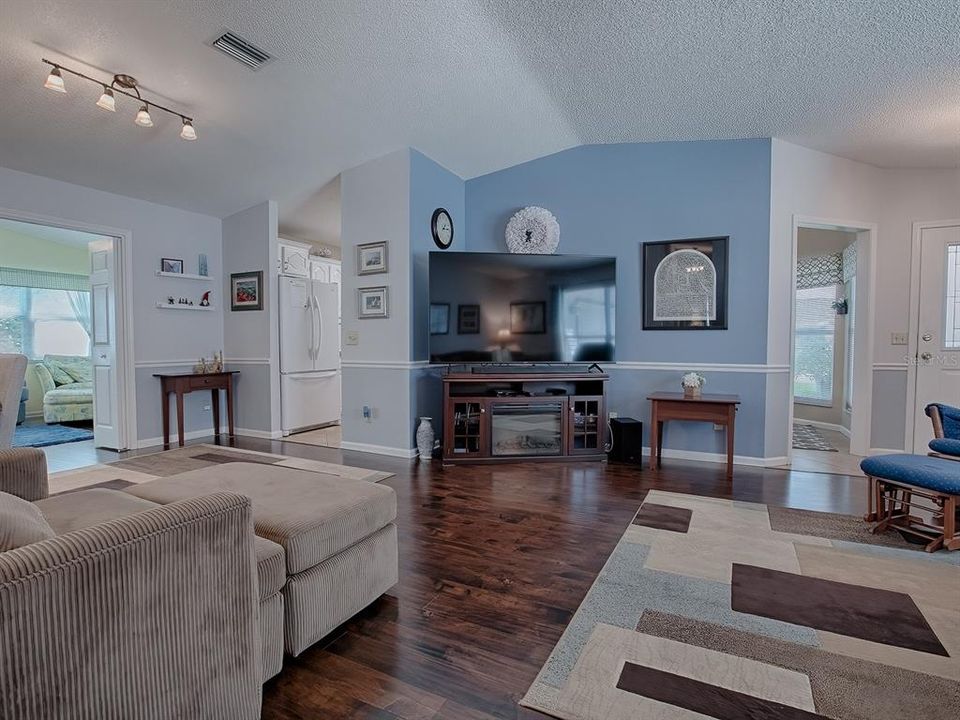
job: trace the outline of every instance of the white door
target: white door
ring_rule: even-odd
[[[115,240],[103,239],[89,243],[91,299],[91,346],[93,373],[94,426],[94,442],[96,447],[121,449],[121,442],[119,402],[120,392],[117,365],[116,274]]]
[[[311,285],[311,281],[305,278],[279,277],[280,368],[281,374],[313,371],[317,334],[317,325]]]
[[[340,368],[339,290],[339,286],[333,284],[313,282],[312,286],[313,300],[315,306],[317,321],[317,330],[314,356],[315,360],[314,367],[318,370],[335,370]]]
[[[917,336],[916,401],[914,415],[914,453],[926,453],[929,440],[933,437],[932,424],[923,411],[928,403],[942,403],[960,407],[960,225],[941,227],[925,227],[920,230],[920,288]]]

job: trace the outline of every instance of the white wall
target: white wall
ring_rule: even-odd
[[[235,414],[237,433],[265,437],[280,437],[279,351],[277,298],[277,204],[270,200],[223,219],[222,248],[224,269],[222,287],[225,362],[228,369],[241,371],[235,380],[236,400]],[[230,311],[231,273],[263,271],[263,310]]]
[[[221,223],[220,219],[0,167],[0,209],[40,216],[63,222],[128,231],[131,237],[133,305],[132,313],[136,383],[135,393],[136,436],[141,444],[160,436],[161,419],[159,384],[152,374],[193,363],[202,355],[208,357],[223,346],[223,318],[221,312],[197,313],[158,310],[155,305],[170,295],[189,295],[198,301],[201,291],[218,285],[177,279],[169,280],[155,276],[161,257],[183,258],[187,272],[196,272],[198,253],[207,253],[209,272],[216,282],[221,273]],[[209,413],[202,410],[203,399],[196,395],[188,398],[185,427],[188,432],[208,432],[213,430]]]
[[[876,294],[874,336],[873,401],[871,447],[895,449],[904,447],[905,430],[903,412],[891,412],[891,408],[904,406],[906,395],[906,346],[892,346],[890,334],[908,332],[911,226],[914,221],[951,218],[960,215],[960,169],[944,170],[883,169],[797,146],[782,140],[773,139],[771,172],[770,289],[768,308],[768,364],[790,364],[790,311],[792,259],[792,219],[794,214],[878,225]],[[766,447],[775,449],[778,443],[786,450],[787,385],[767,394]],[[777,382],[790,383],[787,377]]]
[[[342,268],[342,327],[345,334],[342,353],[343,442],[345,447],[373,446],[384,452],[406,452],[412,445],[410,372],[411,344],[410,309],[411,305],[410,186],[410,150],[406,148],[341,173]],[[356,276],[356,245],[377,241],[388,241],[388,274]],[[357,313],[357,288],[387,285],[389,296],[389,318],[359,320]],[[359,343],[351,346],[344,341],[348,332],[359,332]],[[372,422],[364,421],[361,410],[365,404],[373,409]]]

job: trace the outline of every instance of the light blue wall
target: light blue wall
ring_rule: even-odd
[[[767,283],[769,256],[771,140],[767,139],[732,141],[682,142],[581,146],[466,182],[467,250],[505,252],[503,232],[510,215],[526,205],[541,205],[555,214],[561,226],[560,253],[617,256],[618,264],[617,361],[684,363],[765,364],[767,349]],[[641,313],[641,246],[642,242],[729,234],[728,331],[643,331]],[[767,379],[760,371],[707,373],[707,391],[739,393],[743,400],[737,428],[736,453],[743,456],[765,457],[764,424]],[[646,421],[649,415],[648,392],[678,388],[680,370],[614,369],[610,389],[611,409]],[[720,453],[724,436],[701,424],[679,425],[667,431],[665,448]]]
[[[429,252],[439,250],[433,240],[431,232],[431,221],[434,210],[441,206],[450,213],[454,226],[454,242],[447,252],[466,251],[465,236],[465,185],[463,180],[416,150],[412,150],[410,160],[410,241],[412,257],[412,292],[413,307],[410,315],[412,323],[412,360],[425,360],[428,356],[429,278]]]

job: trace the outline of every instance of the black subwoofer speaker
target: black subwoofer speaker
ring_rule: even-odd
[[[642,464],[642,423],[634,418],[611,418],[611,429],[612,447],[607,459],[611,462]]]

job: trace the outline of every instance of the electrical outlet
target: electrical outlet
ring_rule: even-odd
[[[209,411],[211,408],[211,406],[209,405],[204,405],[202,409],[205,411]]]
[[[720,424],[719,424],[714,423],[713,426],[714,431],[719,431],[724,430],[725,426]]]
[[[907,333],[891,333],[891,345],[898,346],[904,346],[908,345],[908,337]]]
[[[351,346],[355,346],[359,345],[359,331],[347,331],[345,337],[345,344]]]
[[[619,417],[619,413],[616,411],[610,411],[608,415],[609,419],[615,419]]]
[[[371,407],[365,405],[362,409],[362,417],[366,423],[372,422],[373,412]]]

